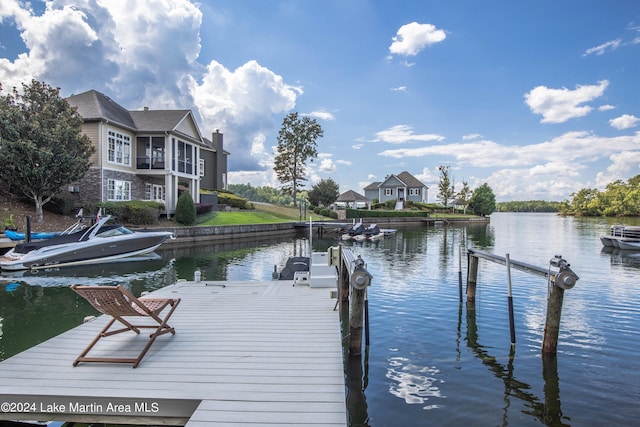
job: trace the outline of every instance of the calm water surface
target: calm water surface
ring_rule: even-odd
[[[615,220],[564,218],[550,214],[493,214],[490,225],[402,229],[395,236],[372,244],[346,244],[363,257],[374,277],[369,293],[371,343],[362,360],[350,360],[347,378],[350,426],[539,426],[564,426],[637,425],[640,415],[640,353],[639,252],[603,252],[599,238]],[[128,284],[136,294],[165,286],[180,278],[191,279],[198,268],[207,280],[270,280],[274,265],[281,267],[290,255],[307,255],[307,236],[258,242],[211,245],[186,249],[164,248],[157,259],[18,275],[1,274],[0,281],[0,361],[78,324],[93,310],[67,288],[72,283]],[[475,307],[459,302],[459,269],[466,278],[466,257],[460,265],[460,248],[473,248],[545,268],[554,255],[562,255],[580,277],[576,286],[565,293],[557,358],[543,363],[541,347],[546,312],[547,280],[515,270],[511,271],[517,344],[513,349],[510,342],[507,299],[507,274],[504,266],[480,259]],[[314,239],[314,250],[322,251],[338,242],[329,238]],[[637,219],[625,223],[640,225]]]

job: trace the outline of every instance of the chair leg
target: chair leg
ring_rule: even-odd
[[[78,364],[89,352],[95,345],[104,335],[107,330],[112,326],[116,319],[112,318],[102,330],[96,336],[92,341],[85,349],[76,359],[73,363],[74,368]]]
[[[137,367],[157,337],[166,333],[170,333],[175,336],[175,329],[166,324],[167,322],[176,308],[180,300],[176,300],[178,301],[173,302],[170,310],[167,314],[161,321],[160,325],[156,329],[150,336],[149,340],[137,359],[133,364],[133,368]]]

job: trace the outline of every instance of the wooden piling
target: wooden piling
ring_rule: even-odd
[[[467,287],[466,294],[468,303],[475,303],[476,290],[478,267],[479,261],[477,257],[470,253],[468,253],[468,262],[467,283]]]
[[[564,293],[564,290],[558,286],[551,284],[550,287],[547,304],[547,313],[542,346],[542,350],[543,354],[555,354],[557,351],[557,347]]]
[[[346,306],[348,307],[349,297],[349,286],[350,282],[349,269],[344,260],[343,255],[343,250],[342,245],[338,245],[338,250],[339,261],[338,274],[339,296],[340,305],[341,307]],[[341,313],[343,312],[341,309]]]
[[[361,290],[353,288],[350,303],[350,316],[349,323],[350,329],[349,352],[351,356],[360,356],[362,353],[362,340],[364,315],[365,297],[366,289],[361,289]]]

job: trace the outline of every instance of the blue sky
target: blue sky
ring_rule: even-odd
[[[488,182],[498,201],[540,199],[561,201],[582,188],[603,188],[610,182],[640,174],[640,3],[636,0],[491,1],[253,0],[194,1],[180,0],[85,0],[24,1],[2,0],[0,7],[0,81],[5,90],[34,78],[60,88],[63,97],[95,88],[129,109],[187,108],[193,110],[205,136],[217,129],[224,133],[226,148],[231,152],[229,183],[279,186],[271,167],[282,118],[293,111],[315,118],[325,131],[318,143],[319,158],[309,165],[309,187],[323,178],[333,178],[343,190],[362,191],[363,186],[406,170],[430,187],[429,201],[436,201],[438,166],[448,166],[458,188],[465,181],[472,189]]]

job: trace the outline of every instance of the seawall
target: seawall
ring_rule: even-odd
[[[294,235],[302,227],[308,227],[308,223],[292,222],[287,223],[265,224],[229,225],[221,226],[191,226],[162,228],[164,230],[173,232],[176,239],[167,241],[163,244],[173,244],[188,245],[210,241],[217,241],[239,239],[254,239],[272,236]],[[363,218],[362,221],[366,224],[376,223],[384,228],[391,226],[407,227],[412,226],[422,227],[435,225],[436,220],[432,218],[402,217],[379,218]],[[489,223],[489,217],[479,217],[477,218],[454,218],[444,221],[448,224],[483,223]],[[338,226],[351,220],[345,221],[333,220],[335,221],[320,221],[324,224],[334,223]]]

